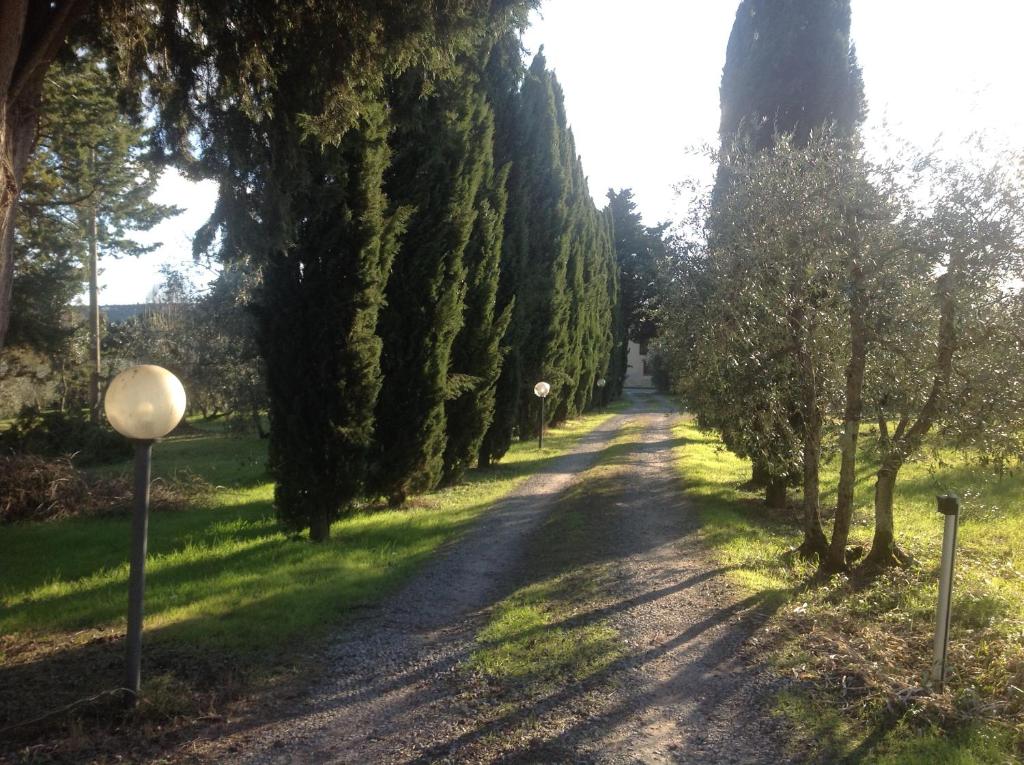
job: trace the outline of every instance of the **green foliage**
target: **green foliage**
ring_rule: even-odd
[[[442,476],[447,439],[445,401],[452,396],[453,343],[463,325],[467,291],[466,253],[480,211],[477,206],[492,153],[489,111],[483,97],[470,82],[440,84],[433,94],[424,92],[428,82],[416,71],[396,83],[391,109],[396,125],[393,135],[394,158],[386,183],[396,203],[414,207],[388,279],[386,301],[378,329],[383,342],[381,366],[384,381],[376,412],[376,450],[372,487],[399,505],[409,493],[436,488]]]
[[[128,457],[132,450],[130,442],[107,426],[92,423],[79,412],[43,411],[33,408],[26,408],[7,429],[0,431],[0,452],[11,454],[29,454],[48,457],[72,456],[76,465],[85,466],[119,461]]]
[[[607,196],[614,228],[615,250],[620,276],[621,301],[624,320],[629,339],[636,342],[647,342],[656,335],[655,318],[658,308],[657,279],[657,268],[664,255],[664,238],[667,224],[652,228],[643,225],[630,189],[615,190],[609,189]]]
[[[497,386],[494,421],[481,446],[481,462],[500,458],[514,438],[534,436],[538,429],[540,401],[532,394],[533,385],[543,379],[553,386],[545,407],[548,422],[557,422],[584,412],[596,398],[596,381],[613,370],[618,305],[618,279],[609,218],[595,209],[567,121],[561,88],[540,52],[524,74],[517,41],[505,40],[493,50],[486,78],[496,114],[496,156],[511,162],[498,304],[512,309],[510,323],[505,336],[506,358]],[[607,398],[617,394],[614,381],[602,394]]]
[[[501,458],[511,446],[519,419],[520,405],[526,381],[523,375],[523,347],[527,318],[516,302],[526,266],[526,233],[528,222],[526,203],[525,169],[520,156],[520,89],[525,73],[521,43],[517,35],[504,35],[493,47],[485,69],[484,82],[495,117],[495,165],[508,167],[506,207],[497,298],[497,307],[509,316],[509,324],[501,341],[504,358],[495,390],[494,417],[480,445],[479,463],[486,465]]]
[[[477,214],[472,233],[465,252],[466,289],[462,327],[454,343],[445,414],[447,425],[447,441],[444,458],[445,479],[453,482],[477,462],[486,433],[494,419],[498,385],[505,354],[501,344],[507,333],[512,315],[511,304],[499,309],[498,296],[508,194],[509,164],[495,170],[494,123],[493,109],[487,108],[482,121],[484,152],[481,165],[482,181],[474,204]]]
[[[98,256],[136,256],[151,251],[160,244],[140,245],[133,237],[133,231],[148,229],[178,212],[177,208],[150,202],[159,177],[159,168],[145,152],[148,131],[132,123],[119,109],[115,78],[91,51],[81,51],[53,67],[46,77],[40,107],[39,137],[25,176],[19,204],[15,243],[15,276],[10,343],[30,346],[52,354],[64,352],[75,325],[67,321],[67,307],[87,277],[91,241],[94,237]]]
[[[390,156],[384,107],[364,111],[358,130],[351,130],[337,148],[298,141],[298,126],[287,116],[276,117],[282,136],[280,147],[289,151],[289,160],[276,166],[275,184],[288,202],[267,201],[285,217],[280,224],[290,232],[277,247],[266,252],[262,286],[255,298],[259,345],[265,363],[270,403],[270,468],[277,482],[274,501],[284,527],[297,531],[309,527],[315,540],[325,539],[331,524],[362,490],[372,445],[375,406],[381,383],[380,360],[381,339],[375,332],[387,278],[407,216],[407,211],[389,212],[382,181]]]

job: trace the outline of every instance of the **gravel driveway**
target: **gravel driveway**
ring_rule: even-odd
[[[781,732],[762,704],[771,682],[741,655],[743,644],[766,615],[757,602],[736,593],[700,544],[694,510],[683,496],[673,460],[672,414],[664,398],[640,392],[629,398],[630,407],[584,437],[573,452],[558,459],[545,472],[534,475],[482,517],[472,531],[439,555],[403,590],[353,623],[331,648],[322,682],[299,699],[278,700],[252,719],[233,723],[219,738],[189,748],[200,759],[262,763],[354,763],[455,762],[786,763]],[[601,620],[617,631],[624,646],[623,656],[596,676],[563,687],[524,708],[483,709],[479,689],[467,684],[462,669],[491,607],[536,575],[535,549],[543,548],[544,520],[572,506],[588,511],[588,543],[579,550],[580,563],[601,565],[600,593],[577,618]],[[587,471],[596,463],[601,466],[601,489]]]

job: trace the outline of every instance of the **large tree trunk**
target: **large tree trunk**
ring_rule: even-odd
[[[38,120],[38,108],[45,72],[61,47],[70,27],[88,5],[87,0],[55,0],[49,3],[38,0],[0,0],[0,348],[3,347],[9,325],[14,264],[13,260],[14,230],[18,198],[30,154],[34,145]]]
[[[855,261],[850,270],[852,292],[849,315],[851,351],[846,373],[844,430],[840,440],[841,460],[836,512],[831,543],[827,555],[822,562],[822,569],[834,574],[848,569],[846,551],[852,519],[856,478],[857,446],[863,407],[862,400],[867,351],[867,330],[865,322],[865,304],[862,271]]]
[[[768,479],[768,483],[765,487],[765,501],[767,506],[772,509],[784,509],[787,505],[788,479],[784,477],[773,477]]]
[[[14,238],[17,203],[21,185],[34,142],[37,122],[36,110],[27,111],[19,104],[5,104],[0,115],[0,349],[3,345],[9,324],[14,268]]]

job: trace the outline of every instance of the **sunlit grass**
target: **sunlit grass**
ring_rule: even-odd
[[[612,415],[594,414],[551,430],[541,453],[533,442],[516,444],[498,467],[471,472],[463,485],[412,498],[407,509],[361,512],[334,523],[330,542],[318,546],[280,532],[271,509],[273,488],[265,472],[265,441],[216,433],[171,438],[154,447],[154,474],[159,480],[192,472],[211,485],[188,510],[156,513],[151,516],[146,598],[147,644],[204,647],[239,653],[281,649],[316,638],[343,621],[353,608],[373,603],[403,581],[442,544],[465,530],[480,513],[514,488],[517,483],[572,446],[579,437]],[[89,628],[123,629],[127,595],[129,521],[127,517],[78,519],[0,528],[0,634],[23,641]]]
[[[786,514],[767,510],[759,496],[739,489],[750,477],[750,464],[723,449],[719,440],[684,419],[675,432],[685,442],[678,452],[678,466],[688,492],[702,512],[702,533],[722,563],[733,567],[732,579],[747,591],[794,599],[777,617],[785,637],[772,656],[784,673],[833,683],[822,675],[828,666],[868,678],[869,694],[860,704],[845,703],[851,715],[843,716],[821,695],[815,701],[795,695],[780,706],[811,741],[823,742],[821,720],[831,715],[854,732],[838,738],[854,744],[834,754],[836,762],[1008,762],[1014,737],[1008,730],[1017,725],[1020,738],[1024,693],[1014,694],[1024,680],[1024,477],[1020,469],[999,476],[982,467],[970,454],[935,447],[901,471],[894,504],[897,542],[917,560],[913,568],[867,582],[853,583],[841,578],[819,587],[810,582],[814,568],[789,553],[802,540],[795,509]],[[937,596],[937,576],[944,520],[936,511],[936,494],[956,493],[964,499],[959,541],[951,640],[951,692],[943,702],[969,720],[979,707],[991,709],[973,723],[947,729],[902,720],[887,728],[878,702],[892,686],[920,684],[930,662],[930,642]],[[851,543],[869,548],[873,529],[874,445],[872,432],[866,428],[862,438]],[[822,470],[822,509],[834,506],[839,455],[828,455]],[[859,646],[855,654],[844,654],[846,644]]]

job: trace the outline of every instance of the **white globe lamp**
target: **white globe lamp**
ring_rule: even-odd
[[[129,604],[125,686],[129,693],[127,702],[134,705],[138,701],[141,679],[141,649],[145,564],[147,544],[152,444],[173,430],[181,420],[186,408],[186,395],[180,380],[167,370],[156,365],[142,365],[127,369],[116,376],[106,391],[104,406],[108,420],[114,429],[135,442],[134,485],[129,583]]]

